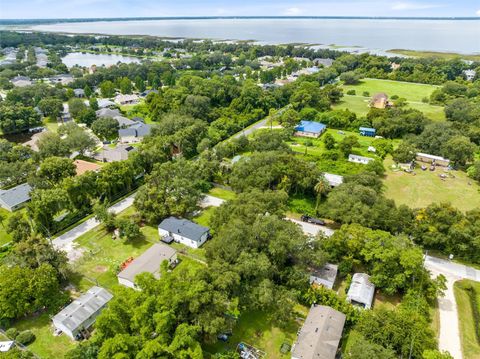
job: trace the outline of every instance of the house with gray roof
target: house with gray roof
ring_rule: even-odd
[[[71,83],[74,81],[74,77],[70,74],[60,74],[50,77],[50,79],[49,79],[52,84],[59,84],[66,85]]]
[[[177,264],[177,253],[175,249],[167,245],[159,243],[156,243],[138,257],[133,260],[130,264],[117,275],[119,283],[130,288],[136,289],[135,278],[138,274],[145,273],[150,273],[157,279],[161,278],[160,268],[163,261],[168,261],[169,266]]]
[[[318,66],[321,65],[326,68],[327,67],[329,67],[333,65],[334,60],[329,58],[315,58],[313,61],[314,65]]]
[[[355,305],[362,307],[366,309],[370,309],[372,305],[374,296],[375,289],[375,285],[369,281],[370,275],[363,273],[355,273],[352,278],[351,284],[347,294],[347,301]]]
[[[4,208],[9,211],[12,212],[23,207],[30,199],[30,192],[32,189],[30,185],[26,183],[14,187],[7,190],[0,190],[0,207]]]
[[[75,97],[81,98],[85,97],[85,91],[83,89],[79,88],[73,90],[74,92]]]
[[[332,290],[337,276],[338,270],[338,266],[330,263],[326,263],[322,268],[318,269],[312,269],[310,272],[310,284],[315,285],[321,285],[326,287]]]
[[[105,118],[103,117],[113,118],[116,116],[121,116],[121,114],[119,110],[117,109],[112,109],[105,107],[106,108],[102,108],[96,111],[96,116],[99,118]]]
[[[159,234],[163,241],[168,243],[173,241],[178,242],[193,248],[199,248],[208,239],[209,233],[209,228],[197,224],[188,220],[170,217],[162,221],[158,226]]]
[[[56,329],[60,330],[72,339],[79,339],[82,337],[82,333],[90,328],[94,323],[97,317],[106,306],[109,301],[113,298],[113,295],[103,288],[97,286],[93,286],[87,292],[71,303],[56,315],[53,318],[53,324]]]
[[[114,148],[106,147],[101,151],[93,156],[96,160],[104,162],[113,162],[127,160],[130,154],[137,150],[136,148],[129,145],[118,145]]]
[[[301,329],[298,333],[297,338],[292,347],[291,356],[292,359],[335,359],[336,357],[346,318],[346,315],[328,306],[317,305],[313,305],[310,310]]]
[[[119,139],[121,143],[134,143],[142,141],[145,136],[149,135],[151,130],[151,126],[140,122],[136,122],[136,123],[127,128],[122,128],[118,130]]]
[[[30,78],[25,76],[16,76],[10,80],[12,84],[16,87],[24,87],[32,85],[32,82]]]

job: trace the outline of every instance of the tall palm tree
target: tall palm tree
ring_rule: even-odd
[[[315,210],[317,211],[322,198],[330,191],[330,186],[328,182],[323,175],[318,180],[318,181],[314,187],[314,190],[317,195],[316,204]]]

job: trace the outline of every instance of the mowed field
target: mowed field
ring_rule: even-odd
[[[479,316],[480,310],[480,283],[465,279],[455,283],[454,288],[455,296],[459,313],[459,326],[461,334],[462,351],[465,359],[480,359],[480,320]]]
[[[404,172],[400,170],[396,171],[392,170],[393,160],[389,156],[384,163],[386,170],[386,176],[384,181],[385,189],[385,196],[394,200],[397,205],[405,204],[412,208],[418,208],[427,206],[432,203],[450,202],[455,207],[463,211],[467,211],[480,207],[480,187],[478,183],[468,178],[465,172],[457,171],[452,171],[444,172],[440,167],[433,171],[422,171],[419,166],[415,170],[416,175]],[[443,181],[439,175],[446,174],[447,178]]]
[[[405,98],[408,102],[407,107],[417,109],[423,112],[429,119],[440,121],[445,120],[445,118],[443,106],[436,106],[421,102],[423,98],[429,98],[431,94],[438,86],[424,84],[412,83],[388,80],[372,79],[362,79],[358,85],[342,85],[345,94],[340,103],[334,106],[334,108],[341,109],[348,109],[358,115],[363,116],[367,114],[369,110],[369,105],[370,97],[379,92],[384,92],[390,97],[396,95],[401,98]],[[357,95],[346,95],[348,90],[355,90]],[[370,96],[363,96],[363,92],[368,92]]]

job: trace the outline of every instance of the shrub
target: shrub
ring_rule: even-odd
[[[31,343],[35,340],[35,335],[29,330],[25,330],[18,334],[16,338],[16,341],[23,345],[27,345]]]
[[[356,91],[352,89],[352,90],[347,91],[347,95],[356,95]]]
[[[7,330],[6,331],[6,336],[13,340],[15,340],[17,337],[19,333],[19,331],[15,328],[12,327]]]
[[[399,96],[398,95],[394,95],[390,97],[392,98],[390,99],[395,100],[399,98]]]
[[[423,97],[421,101],[424,103],[429,103],[429,98],[427,97]]]
[[[367,91],[365,91],[361,94],[365,97],[369,97],[370,95],[371,94]]]

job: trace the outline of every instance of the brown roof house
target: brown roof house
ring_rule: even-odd
[[[77,175],[81,175],[88,171],[98,171],[101,167],[101,166],[95,163],[82,160],[76,160],[75,159],[74,164],[76,167],[76,173]]]
[[[344,314],[328,306],[318,305],[314,304],[311,308],[292,348],[291,357],[293,359],[335,359],[342,335],[346,317]]]
[[[382,109],[389,107],[393,105],[388,99],[388,95],[385,93],[376,93],[372,98],[370,104],[370,106],[375,108]]]

